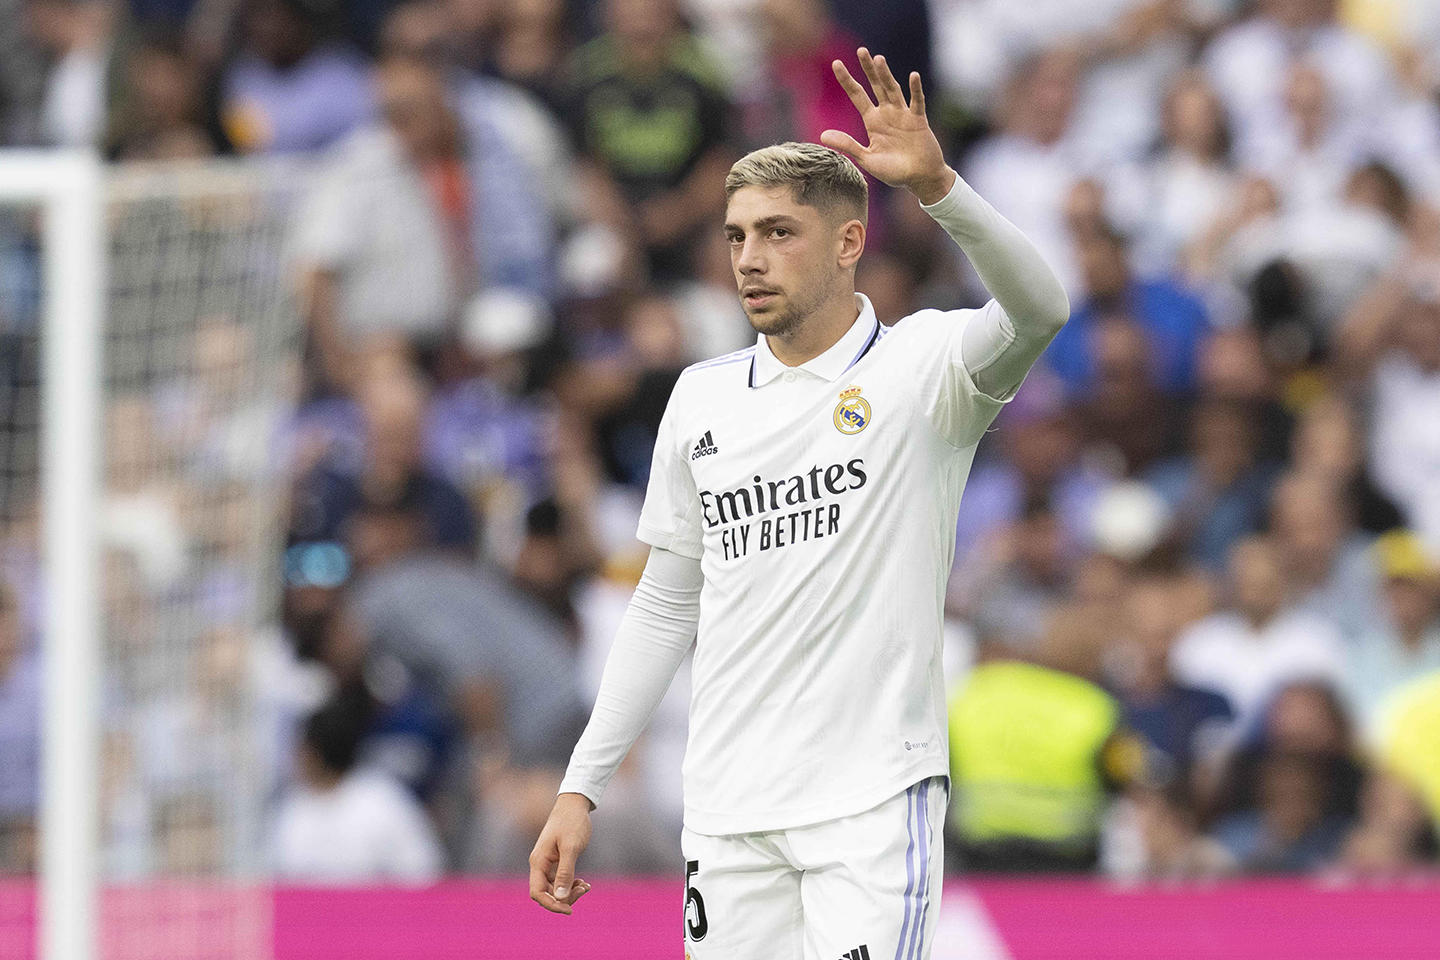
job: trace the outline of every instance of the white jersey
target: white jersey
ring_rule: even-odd
[[[957,511],[977,443],[1004,403],[977,389],[961,358],[965,324],[1000,307],[993,301],[980,310],[920,311],[887,328],[879,324],[867,298],[857,295],[860,317],[830,350],[795,368],[783,366],[761,336],[756,346],[690,367],[679,378],[660,426],[638,537],[654,546],[701,560],[703,575],[684,781],[686,826],[694,832],[716,835],[788,828],[865,811],[927,776],[948,774],[946,704],[941,665],[943,592],[953,555]]]

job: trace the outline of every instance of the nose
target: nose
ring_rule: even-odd
[[[764,272],[765,266],[760,238],[747,236],[735,251],[734,258],[735,269],[742,275],[748,275]]]

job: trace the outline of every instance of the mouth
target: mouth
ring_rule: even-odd
[[[770,304],[779,294],[773,291],[760,289],[750,289],[742,292],[742,300],[747,307],[756,308],[761,308]]]

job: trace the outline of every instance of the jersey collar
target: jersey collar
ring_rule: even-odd
[[[775,357],[764,334],[759,334],[749,373],[749,387],[762,387],[788,370],[799,370],[828,381],[834,381],[861,359],[879,337],[880,327],[872,305],[865,295],[856,293],[856,299],[860,312],[853,324],[837,342],[823,353],[793,368],[786,365]]]

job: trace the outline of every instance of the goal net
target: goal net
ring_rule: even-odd
[[[261,960],[271,955],[268,893],[264,883],[263,812],[286,754],[266,699],[265,665],[275,644],[285,495],[281,438],[297,383],[299,329],[284,255],[296,178],[265,166],[218,164],[171,168],[105,169],[95,187],[96,270],[56,246],[87,243],[84,210],[71,209],[71,231],[53,229],[76,199],[64,189],[29,201],[13,189],[0,208],[0,749],[0,956],[73,960]],[[97,280],[92,338],[51,301]],[[90,432],[88,454],[67,431]],[[0,153],[0,190],[13,161]]]

